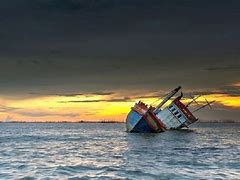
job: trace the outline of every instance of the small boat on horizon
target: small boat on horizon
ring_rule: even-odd
[[[198,96],[192,99],[193,100],[186,105],[182,101],[183,93],[174,99],[169,105],[162,109],[163,105],[167,103],[174,95],[178,93],[182,86],[179,86],[166,95],[166,96],[158,106],[154,107],[146,104],[140,101],[134,105],[128,115],[126,120],[126,124],[127,132],[134,133],[157,133],[164,132],[171,129],[180,129],[186,127],[188,128],[191,124],[199,120],[192,114],[209,105],[216,101],[209,102],[206,99],[206,102],[208,103],[195,110],[192,112],[187,108],[194,102],[196,102],[196,99],[201,96]]]

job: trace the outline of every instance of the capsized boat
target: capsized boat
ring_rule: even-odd
[[[170,129],[180,129],[184,127],[187,127],[198,120],[193,114],[193,113],[209,105],[215,101],[209,102],[201,107],[192,112],[188,108],[189,105],[197,99],[195,97],[191,102],[186,105],[181,101],[183,95],[182,93],[177,97],[166,107],[162,109],[163,105],[167,103],[174,95],[178,93],[182,86],[180,86],[168,93],[161,103],[155,107],[150,106],[140,101],[134,105],[128,115],[126,120],[126,124],[127,132],[150,133],[158,133],[163,132]]]

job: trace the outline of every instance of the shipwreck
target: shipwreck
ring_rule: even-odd
[[[128,115],[126,120],[126,124],[127,132],[135,133],[158,133],[173,129],[188,128],[192,124],[199,120],[194,115],[194,113],[207,106],[211,106],[209,105],[215,102],[213,101],[209,103],[206,99],[206,104],[205,104],[191,112],[188,107],[194,102],[196,102],[196,100],[199,96],[192,98],[192,101],[185,105],[181,100],[183,96],[182,92],[178,97],[173,98],[179,91],[182,88],[179,86],[166,95],[160,104],[155,107],[148,105],[140,101],[134,105]],[[163,108],[162,107],[171,100],[170,104]]]

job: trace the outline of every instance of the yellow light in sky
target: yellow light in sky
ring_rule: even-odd
[[[70,97],[64,96],[54,96],[36,97],[28,99],[18,99],[16,100],[0,98],[2,103],[3,101],[5,109],[0,112],[0,120],[5,120],[3,119],[9,118],[16,121],[79,121],[83,120],[90,121],[116,121],[123,122],[134,103],[141,99],[135,99],[133,98],[129,101],[121,101],[117,102],[111,101],[107,101],[112,98],[117,98],[111,95],[105,96],[84,96],[79,96]],[[232,96],[224,94],[211,94],[199,98],[198,101],[203,103],[206,97],[210,101],[214,100],[225,107],[232,108],[240,108],[240,96]],[[146,103],[150,104],[158,98],[145,98],[141,100]],[[120,94],[116,96],[119,98],[124,97],[124,95]],[[186,100],[186,102],[190,100]]]

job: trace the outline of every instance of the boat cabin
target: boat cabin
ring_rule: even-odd
[[[158,119],[162,121],[168,129],[178,129],[184,127],[189,127],[187,126],[198,120],[180,100],[180,98],[176,98],[171,104],[162,110],[158,111],[156,115]]]

